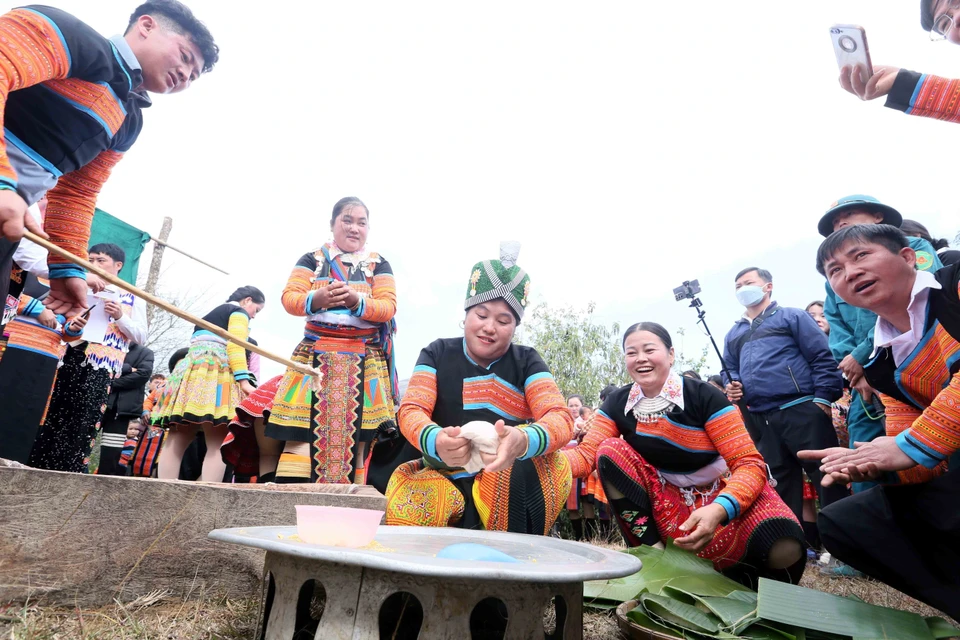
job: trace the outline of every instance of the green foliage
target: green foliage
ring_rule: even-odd
[[[684,347],[685,329],[679,327],[675,332],[676,336],[673,341],[675,348],[675,369],[679,372],[687,371],[692,369],[705,378],[710,374],[705,369],[709,352],[709,345],[703,345],[699,358],[688,358],[684,352]]]
[[[574,394],[581,394],[588,405],[594,406],[598,403],[600,390],[608,384],[622,385],[628,382],[620,344],[620,325],[615,323],[608,327],[593,321],[595,303],[590,302],[585,310],[571,307],[555,308],[542,304],[534,308],[526,323],[530,333],[523,342],[535,348],[547,363],[564,397]]]

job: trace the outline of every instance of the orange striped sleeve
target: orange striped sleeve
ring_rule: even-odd
[[[312,286],[313,271],[298,265],[293,269],[281,296],[281,304],[289,314],[300,317],[309,315],[306,305]]]
[[[569,461],[574,478],[583,478],[588,477],[596,467],[596,455],[599,445],[606,439],[619,437],[620,433],[612,419],[601,410],[597,410],[593,416],[588,420],[586,425],[587,431],[581,443],[575,447],[561,452]]]
[[[44,16],[28,9],[17,9],[0,16],[0,188],[16,189],[17,177],[7,154],[3,126],[3,115],[9,93],[50,80],[67,78],[70,71],[70,58],[65,44],[56,26]]]
[[[85,166],[60,177],[55,187],[47,192],[48,202],[44,225],[52,243],[76,256],[86,259],[91,227],[99,193],[114,167],[122,158],[122,154],[115,151],[105,150]],[[50,278],[84,277],[84,270],[51,252],[48,257],[49,272]]]
[[[396,314],[397,308],[397,301],[395,280],[391,268],[385,260],[378,264],[373,279],[371,295],[363,299],[363,307],[360,313],[361,319],[373,323],[382,323],[390,321]]]
[[[897,473],[902,483],[925,482],[946,472],[946,459],[960,448],[960,371],[951,378],[949,383],[922,412],[885,395],[880,396],[886,408],[887,420],[886,425],[887,435],[895,437],[901,450],[917,462],[919,466]]]
[[[429,355],[424,349],[410,379],[398,413],[399,427],[405,438],[426,456],[439,460],[436,450],[436,438],[442,428],[433,421],[432,415],[437,399],[437,372]]]
[[[524,384],[524,396],[533,416],[534,422],[520,427],[528,436],[528,449],[521,459],[526,459],[554,452],[566,446],[572,437],[573,429],[573,419],[565,405],[564,399],[552,375],[548,372],[538,372],[528,377]]]
[[[724,458],[731,473],[723,490],[715,500],[727,510],[728,518],[733,518],[746,511],[754,502],[760,494],[767,482],[766,466],[747,431],[740,413],[734,406],[729,405],[714,414],[706,421],[705,429],[719,454]]]

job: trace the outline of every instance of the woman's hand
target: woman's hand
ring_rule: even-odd
[[[698,552],[709,544],[718,528],[727,518],[726,510],[720,505],[713,503],[692,511],[687,520],[678,528],[688,534],[674,540],[675,546],[689,551]]]
[[[352,291],[346,283],[338,280],[334,280],[327,285],[315,291],[312,301],[312,308],[309,313],[314,313],[324,309],[328,309],[343,306],[347,306],[346,302],[349,296]]]
[[[470,460],[471,454],[471,445],[470,440],[459,435],[461,430],[459,426],[443,428],[438,435],[435,444],[437,454],[440,458],[447,466],[455,468],[463,467]]]
[[[57,325],[57,321],[55,316],[49,309],[44,309],[39,315],[37,319],[40,324],[47,327],[51,329],[55,329]]]
[[[69,327],[71,333],[75,334],[80,333],[87,323],[88,317],[85,315],[80,315],[75,317],[69,321],[67,326]]]
[[[241,395],[241,400],[245,399],[255,391],[255,387],[247,380],[242,380],[239,384]]]
[[[511,466],[513,462],[525,454],[529,445],[528,436],[521,430],[515,427],[505,425],[503,420],[498,420],[494,426],[499,439],[499,443],[496,454],[479,453],[485,465],[484,472],[497,472]]]

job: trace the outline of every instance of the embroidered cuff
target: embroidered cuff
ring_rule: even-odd
[[[721,493],[714,499],[714,503],[718,504],[723,507],[727,514],[727,522],[729,522],[740,514],[740,509],[739,502],[729,494],[725,493]]]
[[[6,178],[0,177],[0,190],[12,190],[16,191],[17,183]]]
[[[86,271],[82,268],[67,262],[66,264],[55,264],[49,265],[49,275],[50,279],[56,279],[77,278],[86,279]]]
[[[234,373],[234,378],[236,382],[240,382],[246,380],[248,381],[254,379],[252,373],[246,370],[241,370]]]
[[[912,459],[919,464],[927,468],[933,468],[937,466],[943,458],[938,453],[931,450],[919,443],[913,438],[910,437],[910,428],[900,433],[896,438],[896,443],[901,450]]]
[[[312,303],[314,296],[315,291],[311,290],[306,296],[305,305],[305,315],[310,315],[314,313],[312,306]]]
[[[39,317],[45,309],[45,307],[39,299],[33,298],[26,306],[24,310],[24,315],[26,315],[35,318]]]
[[[535,423],[517,427],[528,436],[528,449],[520,459],[527,460],[545,453],[549,446],[549,436],[545,430]]]
[[[70,325],[64,325],[64,335],[73,338],[77,338],[81,336],[83,332],[82,328],[78,331],[74,332],[70,327]]]
[[[361,317],[365,309],[365,298],[361,296],[358,304],[355,310],[350,311],[351,315],[355,317]]]
[[[926,79],[926,74],[922,74],[905,69],[900,69],[888,94],[884,106],[906,112],[910,113],[913,107],[917,92],[922,87],[923,83]]]
[[[420,437],[421,450],[423,454],[437,460],[441,460],[436,450],[436,439],[441,430],[440,425],[432,424],[423,428]]]

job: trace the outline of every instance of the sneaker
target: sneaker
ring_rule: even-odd
[[[820,568],[820,574],[830,577],[841,578],[865,578],[865,575],[852,567],[843,563],[837,562],[836,566]]]
[[[818,554],[813,548],[808,548],[806,552],[808,562],[816,562],[818,559]]]

